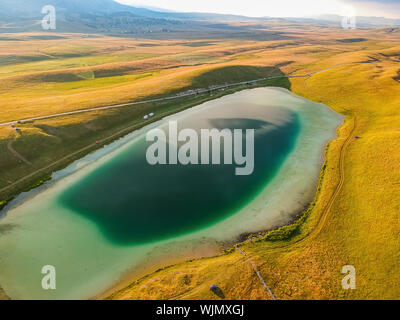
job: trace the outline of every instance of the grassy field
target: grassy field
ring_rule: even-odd
[[[255,79],[266,76],[307,74],[340,64],[378,59],[377,63],[344,65],[306,78],[281,79],[257,84],[283,86],[304,97],[322,103],[347,116],[344,126],[339,129],[339,137],[329,145],[316,199],[297,225],[259,236],[257,240],[242,244],[241,248],[249,255],[278,299],[392,299],[400,297],[399,281],[400,235],[400,185],[400,84],[398,79],[400,54],[399,35],[382,30],[345,32],[334,28],[318,29],[312,26],[302,29],[285,26],[285,31],[291,35],[290,39],[271,41],[204,40],[200,41],[165,40],[161,41],[102,37],[86,38],[82,35],[66,34],[54,39],[40,39],[34,34],[2,35],[15,40],[0,39],[0,122],[163,96],[196,88]],[[154,120],[213,98],[247,88],[243,86],[217,92],[212,96],[205,94],[168,102],[145,104],[19,124],[22,134],[10,127],[0,127],[0,203],[46,179],[53,171],[129,132],[144,125],[143,116],[151,110],[157,114]],[[217,299],[209,290],[210,284],[217,283],[227,299],[266,299],[270,297],[246,259],[236,250],[231,250],[219,256],[178,264],[148,275],[110,297],[116,299]],[[357,290],[344,291],[341,287],[341,267],[348,264],[355,265],[357,272]]]

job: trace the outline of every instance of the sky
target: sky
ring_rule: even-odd
[[[306,17],[324,14],[332,14],[347,15],[346,13],[352,10],[359,16],[383,16],[389,18],[400,18],[400,0],[116,0],[120,3],[143,6],[152,6],[176,11],[187,12],[204,12],[234,14],[255,17]]]

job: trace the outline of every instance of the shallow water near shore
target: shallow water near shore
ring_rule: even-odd
[[[324,145],[335,136],[335,130],[340,124],[343,118],[326,107],[298,97],[286,90],[274,88],[260,88],[240,92],[209,102],[167,118],[131,134],[105,148],[77,161],[66,169],[54,174],[55,179],[41,188],[16,199],[0,222],[0,284],[9,297],[16,299],[84,299],[97,295],[114,284],[123,276],[166,256],[193,257],[217,253],[219,242],[233,242],[239,235],[272,228],[286,223],[313,198],[321,166]],[[158,127],[167,130],[168,120],[176,120],[180,129],[255,129],[255,170],[251,176],[235,176],[235,165],[149,166],[144,155],[149,144],[145,141],[145,134],[150,128]],[[55,266],[57,274],[57,289],[46,291],[41,288],[41,268],[46,265]]]

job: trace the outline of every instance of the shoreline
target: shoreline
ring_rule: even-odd
[[[214,244],[220,248],[217,250],[212,250],[213,245],[210,244],[208,250],[209,254],[199,255],[198,257],[182,254],[186,256],[182,258],[177,257],[173,258],[170,257],[165,259],[161,258],[157,261],[149,265],[145,264],[141,266],[142,271],[128,271],[124,273],[116,283],[102,292],[90,298],[89,300],[106,300],[111,299],[113,295],[134,283],[142,280],[158,271],[186,263],[192,261],[199,261],[203,259],[219,257],[230,253],[235,247],[252,240],[256,237],[256,234],[261,234],[264,236],[271,232],[276,231],[283,227],[293,225],[301,219],[312,203],[311,201],[309,205],[293,214],[292,220],[288,223],[284,225],[266,230],[262,230],[254,232],[244,233],[237,236],[235,241],[223,241],[217,242]]]
[[[326,157],[330,143],[339,138],[338,132],[348,118],[345,116],[336,112],[327,105],[309,100],[316,104],[318,104],[327,109],[333,114],[338,114],[343,117],[341,123],[333,130],[332,134],[333,138],[325,141],[320,154],[320,167],[318,180],[315,186],[315,190],[314,194],[309,200],[307,205],[297,210],[291,214],[291,217],[287,223],[267,229],[262,229],[258,231],[243,233],[238,235],[234,241],[220,242],[221,248],[220,254],[217,253],[193,259],[189,258],[179,260],[174,263],[169,263],[168,260],[162,260],[161,268],[158,269],[154,266],[147,268],[148,272],[137,273],[133,272],[128,275],[123,276],[120,281],[103,292],[91,298],[97,300],[112,299],[113,295],[135,283],[140,281],[160,270],[175,266],[180,265],[193,260],[199,260],[216,257],[230,253],[235,247],[252,241],[256,239],[260,239],[266,237],[270,234],[277,232],[283,228],[295,227],[293,234],[307,219],[308,213],[313,207],[318,198],[326,168]],[[274,88],[281,91],[288,92],[293,96],[299,97],[307,102],[308,99],[298,95],[289,90],[282,88]],[[287,239],[280,239],[279,241],[290,240],[292,234],[290,234]]]
[[[165,259],[156,259],[157,261],[151,265],[143,266],[143,271],[135,272],[128,271],[123,275],[120,278],[115,284],[104,292],[94,297],[94,299],[100,299],[116,292],[120,287],[124,287],[125,282],[128,286],[131,283],[149,275],[153,273],[157,267],[165,268],[169,266],[179,264],[189,260],[197,260],[217,256],[219,251],[222,255],[224,250],[229,249],[236,244],[240,243],[241,239],[246,236],[250,236],[257,232],[250,232],[248,233],[243,233],[236,236],[235,240],[229,241],[216,242],[216,244],[208,246],[206,250],[208,254],[202,254],[195,257],[184,254],[186,257],[177,257]],[[289,222],[272,228],[268,230],[262,230],[258,232],[262,233],[277,230],[283,226],[294,224],[303,216],[300,215],[306,211],[302,208],[295,211],[290,216]],[[324,158],[326,154],[326,149],[330,141],[337,139],[337,129],[343,125],[343,122],[335,128],[335,134],[332,134],[331,138],[324,143],[321,149],[321,155],[322,153],[321,161],[318,165],[318,170],[320,176],[322,172],[321,168],[325,162]],[[282,88],[277,89],[281,90],[305,101],[310,101],[316,104],[319,104],[297,95],[290,91]],[[317,197],[314,190],[313,195],[308,203],[312,203],[312,199]],[[320,104],[333,113],[338,114],[325,105]],[[115,141],[116,142],[125,137],[140,130],[139,129]],[[190,110],[198,105],[191,108],[187,108],[182,112],[190,112]],[[320,187],[317,180],[316,188]],[[14,205],[19,205],[19,201],[16,203],[13,202]],[[169,117],[167,116],[160,120],[160,121]],[[155,122],[147,125],[151,125],[159,121],[155,121]],[[56,182],[53,180],[48,183]],[[244,90],[236,90],[240,92]],[[22,202],[26,201],[22,198]],[[309,206],[305,206],[306,210]],[[78,161],[83,159],[81,157]],[[214,247],[213,250],[209,248]],[[122,143],[123,146],[126,143]],[[175,115],[176,113],[171,114]]]

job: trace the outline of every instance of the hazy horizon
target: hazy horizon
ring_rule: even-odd
[[[267,0],[263,1],[255,0],[250,0],[234,3],[230,0],[203,0],[200,2],[196,2],[184,0],[114,0],[120,3],[145,7],[152,7],[181,12],[204,12],[213,13],[242,15],[252,17],[308,17],[328,14],[347,15],[353,11],[356,16],[376,16],[390,18],[400,18],[400,1],[394,0],[320,0],[317,2],[314,0]]]

